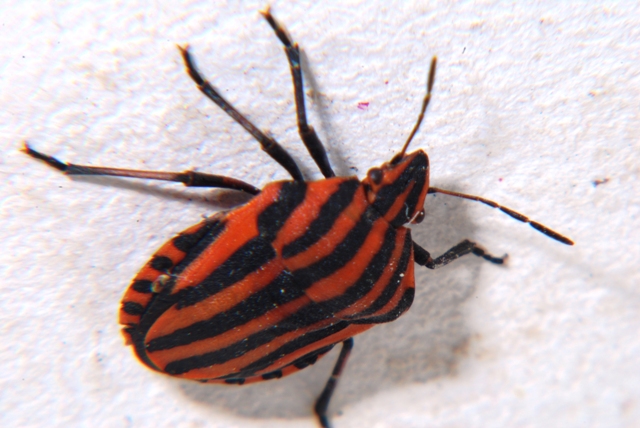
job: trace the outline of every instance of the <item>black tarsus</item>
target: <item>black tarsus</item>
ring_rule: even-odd
[[[329,404],[331,398],[339,380],[341,373],[345,366],[350,353],[354,344],[353,338],[350,338],[342,342],[342,348],[331,375],[326,384],[325,387],[315,403],[314,410],[323,428],[329,428],[330,424],[326,414]]]
[[[430,269],[436,269],[442,267],[467,254],[473,254],[495,264],[503,264],[508,257],[506,254],[502,257],[495,257],[487,253],[475,243],[468,240],[464,240],[435,259],[430,256],[429,252],[413,241],[414,258],[415,262]]]
[[[32,148],[25,141],[23,151],[33,157],[42,161],[67,175],[100,176],[112,176],[178,182],[182,183],[188,187],[198,187],[221,188],[232,189],[242,191],[254,195],[260,193],[259,189],[243,181],[231,177],[202,173],[194,171],[176,172],[145,171],[137,170],[79,165],[63,162],[49,155],[39,152]]]
[[[260,144],[263,150],[273,159],[289,172],[293,179],[297,181],[303,181],[304,179],[297,165],[293,159],[283,147],[274,139],[268,136],[254,125],[219,94],[217,90],[203,77],[197,69],[193,60],[189,52],[189,47],[178,46],[182,56],[188,73],[198,88],[203,94],[217,105],[253,136]]]
[[[307,148],[310,154],[322,173],[327,178],[334,177],[335,173],[332,169],[324,147],[313,127],[308,124],[305,107],[303,79],[301,67],[299,47],[297,43],[293,42],[284,27],[274,19],[268,8],[261,13],[274,31],[279,40],[282,42],[289,64],[294,87],[294,93],[297,115],[297,124],[300,137]]]

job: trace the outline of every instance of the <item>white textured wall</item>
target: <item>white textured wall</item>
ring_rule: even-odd
[[[429,151],[433,185],[493,198],[575,238],[576,247],[565,247],[482,205],[441,196],[427,198],[427,221],[415,229],[415,240],[437,254],[466,237],[476,240],[497,254],[510,253],[510,265],[496,268],[471,256],[437,272],[419,270],[415,306],[401,319],[357,337],[355,350],[330,408],[336,427],[633,427],[640,418],[640,178],[640,10],[636,1],[596,2],[402,2],[341,0],[308,5],[275,0],[272,11],[303,47],[311,120],[326,143],[338,173],[364,175],[368,168],[389,159],[401,146],[416,119],[431,55],[440,56],[433,103],[413,146]],[[191,168],[237,177],[260,186],[286,176],[243,130],[199,93],[184,72],[175,43],[190,43],[201,69],[233,104],[287,147],[312,179],[320,176],[297,138],[289,72],[280,44],[258,13],[266,2],[183,1],[53,2],[4,0],[1,5],[0,78],[0,207],[1,283],[0,426],[169,427],[314,427],[309,411],[329,372],[335,352],[314,367],[286,379],[245,387],[210,386],[172,380],[144,369],[124,346],[115,317],[121,296],[132,277],[159,245],[181,230],[227,205],[232,197],[208,190],[187,191],[177,185],[109,179],[69,179],[18,152],[22,140],[65,160],[88,164],[179,171]],[[593,180],[610,179],[596,188]]]

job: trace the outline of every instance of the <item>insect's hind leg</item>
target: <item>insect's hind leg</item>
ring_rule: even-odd
[[[335,176],[327,156],[325,148],[316,133],[313,127],[308,124],[307,120],[304,97],[304,91],[299,48],[298,44],[293,42],[285,30],[273,17],[270,12],[269,7],[267,10],[261,13],[272,28],[283,45],[288,59],[292,76],[294,88],[294,93],[297,115],[297,123],[300,137],[324,176],[327,178]]]
[[[221,188],[232,189],[242,191],[254,195],[260,193],[259,189],[243,181],[231,177],[202,173],[193,171],[177,172],[144,171],[138,170],[80,165],[63,162],[49,155],[37,151],[32,148],[25,142],[23,152],[34,158],[40,160],[67,175],[102,176],[111,176],[159,180],[164,181],[179,182],[189,187],[198,187]]]
[[[330,400],[337,385],[340,376],[346,364],[346,363],[354,344],[353,338],[350,338],[342,342],[342,348],[331,375],[326,384],[321,394],[316,401],[314,408],[315,413],[319,419],[320,423],[323,428],[329,428],[330,426],[328,418],[326,414]]]
[[[473,242],[468,240],[464,240],[444,253],[444,254],[434,259],[430,256],[429,252],[414,242],[413,244],[414,254],[414,259],[417,264],[424,266],[430,269],[436,269],[442,267],[467,254],[473,254],[495,264],[503,264],[507,257],[507,255],[500,257],[495,257],[487,253]]]

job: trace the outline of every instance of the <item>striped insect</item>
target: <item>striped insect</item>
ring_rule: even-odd
[[[420,126],[430,100],[437,60],[431,62],[426,92],[417,121],[401,151],[382,166],[370,169],[362,182],[356,177],[335,177],[322,143],[306,118],[299,48],[268,11],[261,12],[284,46],[292,74],[299,135],[325,179],[306,183],[297,165],[284,148],[251,123],[219,94],[197,69],[187,47],[179,47],[187,72],[200,91],[243,127],[259,142],[263,150],[289,173],[293,179],[267,184],[262,190],[235,178],[192,171],[177,173],[84,166],[62,162],[25,144],[24,152],[69,175],[103,175],[171,181],[189,186],[234,189],[254,195],[248,203],[231,211],[218,213],[183,231],[160,248],[136,276],[123,297],[119,320],[128,344],[132,344],[138,358],[149,368],[173,376],[209,383],[244,384],[284,377],[312,364],[338,344],[343,344],[330,378],[314,407],[322,427],[328,427],[327,406],[353,345],[354,336],[378,324],[395,320],[411,306],[414,296],[414,263],[434,270],[470,253],[493,263],[502,264],[504,259],[492,256],[467,239],[435,259],[411,238],[407,223],[420,223],[426,214],[423,207],[427,193],[440,193],[478,201],[500,210],[560,242],[573,245],[571,240],[519,213],[483,198],[429,187],[429,160],[423,149],[408,154],[406,150]]]

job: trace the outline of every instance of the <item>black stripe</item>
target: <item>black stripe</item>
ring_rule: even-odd
[[[173,275],[178,275],[198,257],[205,249],[211,245],[225,229],[226,225],[224,219],[218,219],[225,214],[218,213],[215,217],[205,220],[205,225],[193,234],[185,235],[179,234],[173,241],[174,245],[181,250],[190,245],[187,251],[184,259],[180,261],[172,271]]]
[[[267,380],[278,378],[278,379],[282,377],[283,375],[282,370],[278,370],[271,372],[261,375],[262,379]]]
[[[147,294],[152,292],[151,291],[152,281],[148,280],[134,280],[132,284],[131,283],[131,288],[135,291],[139,293]]]
[[[425,184],[425,174],[417,174],[414,180],[414,185],[405,199],[404,204],[404,208],[400,210],[394,219],[390,222],[392,226],[399,227],[407,223],[412,219],[408,216],[411,216],[415,210],[422,192],[423,192]]]
[[[257,223],[259,236],[249,241],[233,254],[205,279],[201,283],[191,287],[187,287],[180,291],[181,298],[177,306],[177,310],[193,305],[217,293],[223,289],[241,280],[249,274],[257,270],[266,263],[276,257],[275,251],[271,245],[277,234],[293,211],[303,202],[306,195],[306,182],[285,182],[280,189],[277,200],[257,216]]]
[[[407,288],[403,294],[403,295],[398,303],[395,308],[385,314],[378,316],[365,319],[360,319],[351,322],[354,324],[372,324],[385,323],[393,321],[396,319],[410,307],[413,301],[415,293],[415,288]]]
[[[148,357],[144,349],[144,343],[140,335],[137,324],[123,329],[125,333],[129,335],[136,354],[140,360],[150,368],[154,370],[159,370],[155,365]]]
[[[283,183],[276,202],[268,206],[258,217],[257,222],[260,235],[265,239],[273,242],[278,232],[284,225],[295,209],[303,202],[306,195],[306,183],[301,181],[292,181]]]
[[[166,373],[174,375],[181,374],[199,368],[222,364],[233,359],[237,358],[287,332],[296,330],[295,326],[284,326],[276,325],[253,335],[224,349],[171,362],[163,369]],[[324,329],[307,333],[285,344],[273,352],[242,369],[242,373],[246,372],[252,374],[270,365],[269,361],[273,362],[285,355],[340,331],[349,325],[345,322],[340,322]],[[227,375],[235,378],[248,376],[240,373]]]
[[[330,345],[325,347],[324,347],[310,353],[294,361],[291,365],[292,365],[299,369],[303,369],[311,365],[315,364],[319,357],[330,351],[335,345]]]
[[[268,262],[276,257],[276,253],[270,242],[259,237],[251,240],[246,243],[226,260],[206,278],[201,282],[195,286],[186,287],[178,292],[180,296],[175,309],[182,309],[204,300],[243,279],[248,275],[255,271]]]
[[[173,261],[169,258],[165,256],[155,255],[151,260],[149,264],[154,269],[158,271],[164,272],[173,267]]]
[[[152,299],[147,305],[145,312],[136,328],[129,331],[134,348],[138,358],[151,368],[155,370],[160,370],[149,358],[146,351],[145,338],[149,329],[163,313],[176,303],[179,297],[179,294],[170,295],[170,286],[164,289],[159,293],[154,293]]]
[[[266,380],[282,377],[282,369],[292,366],[300,370],[316,363],[319,358],[331,350],[336,344],[332,344],[311,352],[299,358],[293,362],[285,366],[281,369],[261,375],[262,378]],[[216,379],[233,379],[238,378],[239,375],[244,377],[244,374],[234,373],[220,377]]]
[[[330,230],[344,209],[352,203],[354,196],[360,186],[360,182],[356,179],[348,179],[340,184],[338,188],[320,208],[317,218],[311,222],[304,235],[284,247],[282,251],[282,257],[286,259],[294,256],[305,251],[314,244]]]
[[[190,252],[207,234],[207,239],[212,239],[210,235],[213,235],[213,239],[219,234],[221,230],[220,226],[222,222],[217,219],[225,214],[219,213],[213,219],[204,221],[204,225],[194,232],[192,233],[181,233],[172,239],[173,245],[179,250],[185,253]],[[217,229],[212,234],[212,229]]]
[[[126,313],[130,315],[135,315],[133,316],[141,315],[145,312],[145,308],[141,304],[134,302],[124,302],[122,305],[122,310]]]
[[[409,264],[412,246],[413,242],[409,231],[407,231],[402,253],[397,267],[382,293],[367,309],[353,316],[353,318],[361,319],[378,311],[384,307],[393,297],[398,289]],[[348,318],[351,320],[352,316]]]
[[[283,271],[277,278],[261,290],[253,294],[227,311],[219,313],[209,319],[194,323],[184,328],[175,331],[170,334],[153,339],[147,345],[147,352],[170,349],[177,346],[182,346],[197,341],[217,336],[242,325],[254,319],[275,308],[295,299],[302,297],[305,293],[295,283],[294,279],[289,272]]]
[[[348,327],[349,323],[342,321],[331,326],[304,334],[282,345],[282,346],[256,361],[242,368],[241,373],[247,373],[251,374],[263,370],[282,358],[303,348],[326,338],[343,330]]]
[[[423,187],[426,174],[426,169],[427,163],[424,156],[417,156],[405,168],[398,178],[390,184],[381,188],[377,193],[375,201],[372,205],[379,211],[381,215],[385,215],[399,196],[407,188],[409,181],[416,181],[416,185],[421,184],[417,187]]]

